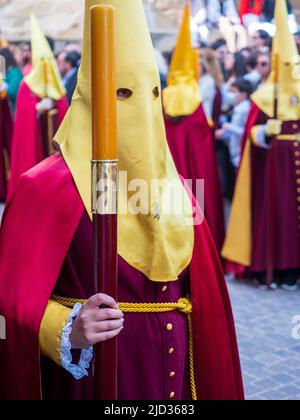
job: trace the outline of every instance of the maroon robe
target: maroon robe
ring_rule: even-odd
[[[300,142],[278,140],[274,137],[272,149],[268,150],[252,145],[251,155],[252,189],[252,255],[251,272],[262,272],[268,270],[268,259],[271,252],[273,270],[300,269]],[[298,134],[300,130],[300,121],[283,122],[282,135]],[[256,107],[256,119],[252,118],[252,127],[261,124],[266,124],[268,118],[263,112],[257,113]],[[252,116],[255,116],[255,107],[252,112]]]
[[[83,204],[68,169],[60,155],[55,155],[22,176],[12,199],[7,205],[0,237],[0,312],[7,320],[7,340],[1,343],[0,360],[0,399],[41,399],[40,376],[39,329],[46,306],[54,290],[69,297],[86,297],[92,293],[88,283],[92,279],[91,265],[91,225],[85,213]],[[195,374],[198,398],[208,400],[229,399],[243,399],[243,388],[232,312],[221,266],[208,228],[205,224],[195,227],[195,247],[189,270],[185,271],[177,283],[169,284],[168,292],[162,292],[160,283],[151,282],[121,259],[119,272],[120,298],[134,302],[176,300],[190,290],[193,304],[193,330]],[[187,375],[187,327],[185,317],[178,312],[166,314],[133,314],[125,317],[125,328],[120,338],[120,359],[119,396],[125,398],[169,398],[171,392],[177,392],[174,398],[189,398],[189,385],[183,374]],[[46,398],[88,399],[91,395],[88,378],[79,384],[60,368],[47,359],[43,365],[43,391]],[[166,322],[174,322],[174,329],[171,333],[165,330]],[[177,371],[176,382],[167,376],[171,370]],[[167,353],[170,346],[175,348],[172,356]],[[26,206],[22,205],[26,196]]]
[[[118,337],[118,370],[119,374],[118,387],[118,399],[123,400],[168,400],[171,392],[175,393],[174,400],[184,400],[191,399],[190,393],[188,348],[188,328],[186,315],[176,312],[163,314],[126,314],[124,331]],[[93,231],[92,224],[86,212],[84,212],[65,260],[60,276],[56,285],[54,293],[60,296],[75,296],[82,299],[87,298],[95,293],[91,280],[93,276]],[[187,269],[181,276],[180,281],[168,285],[168,291],[162,292],[163,284],[151,282],[140,272],[131,267],[120,256],[119,260],[118,293],[120,302],[175,302],[183,296],[190,294],[189,285],[189,273]],[[93,399],[93,386],[91,378],[80,381],[76,381],[66,372],[49,359],[45,359],[43,363],[43,395],[45,399],[67,399],[80,398]],[[167,323],[172,323],[174,327],[172,332],[167,332],[166,327]],[[170,356],[168,351],[172,347],[176,351]],[[176,372],[176,377],[170,378],[170,372]]]
[[[12,115],[8,100],[9,99],[5,98],[0,100],[0,202],[5,201],[6,197],[7,189],[7,178],[5,160],[5,156],[10,159],[11,144],[13,125]]]
[[[188,117],[182,118],[177,122],[166,116],[165,119],[166,130],[169,146],[179,174],[185,179],[189,179],[193,180],[193,193],[196,194],[196,180],[205,180],[205,193],[204,197],[205,201],[204,209],[206,219],[210,228],[218,250],[220,252],[224,243],[225,233],[224,212],[220,181],[217,164],[215,145],[213,135],[213,131],[208,123],[201,105],[196,112]]]
[[[9,185],[8,198],[11,195],[19,179],[20,175],[33,167],[46,158],[45,149],[41,135],[41,129],[39,119],[37,114],[36,107],[41,99],[34,93],[33,93],[24,80],[20,86],[17,99],[15,122],[14,129],[12,146],[11,169],[11,173]],[[58,111],[57,118],[57,125],[59,126],[63,120],[68,108],[67,98],[63,96],[62,100],[56,101],[56,107]]]

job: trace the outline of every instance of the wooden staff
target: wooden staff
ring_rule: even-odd
[[[276,206],[275,199],[276,177],[276,164],[275,155],[273,147],[273,141],[271,141],[270,157],[269,162],[269,168],[266,179],[267,185],[267,256],[267,284],[271,285],[273,281],[274,271],[274,261],[275,257],[274,252],[275,242],[276,238],[274,237],[275,211]],[[273,115],[274,121],[278,119],[279,91],[279,71],[280,57],[278,53],[274,53],[273,58],[274,80],[274,106]]]
[[[46,158],[56,151],[53,149],[52,143],[54,136],[59,127],[58,120],[58,111],[55,107],[50,110],[41,112],[38,117],[39,118],[41,137],[42,146],[43,154],[44,158]],[[43,99],[48,97],[48,92],[47,85],[48,81],[47,64],[44,59],[43,63],[44,81],[44,95]]]
[[[117,300],[117,201],[118,179],[117,131],[116,116],[117,101],[116,96],[115,29],[115,8],[104,5],[102,6],[94,6],[91,10],[91,64],[92,72],[91,76],[92,96],[93,147],[92,162],[92,206],[94,230],[94,260],[95,288],[97,293],[105,293]],[[94,400],[117,400],[117,339],[112,339],[96,346],[94,376]]]

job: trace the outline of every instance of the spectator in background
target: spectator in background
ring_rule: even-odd
[[[251,23],[255,22],[259,22],[260,17],[262,13],[263,1],[261,0],[241,0],[239,6],[239,14],[244,25],[244,26],[248,28]]]
[[[252,84],[254,90],[255,89],[256,89],[261,80],[261,75],[258,70],[257,67],[257,56],[256,54],[252,54],[246,61],[247,74],[243,78],[248,81]]]
[[[67,92],[67,97],[69,104],[71,104],[72,98],[76,87],[77,81],[78,70],[81,57],[77,52],[74,51],[69,53],[63,52],[59,55],[57,61],[59,70],[62,77],[62,80]]]
[[[23,76],[11,51],[7,48],[2,48],[0,51],[0,55],[4,57],[6,68],[5,85],[5,89],[11,105],[14,114],[16,106],[16,101],[19,89],[20,84],[23,78]]]
[[[229,87],[235,82],[237,78],[244,77],[247,73],[246,61],[243,54],[239,53],[231,54],[233,53],[228,53],[226,56],[225,60],[226,82]]]
[[[265,83],[267,81],[271,71],[271,67],[272,63],[271,61],[271,57],[270,53],[262,53],[258,55],[257,62],[257,69],[261,77],[261,84]]]
[[[24,42],[21,46],[21,58],[22,72],[24,77],[28,75],[31,71],[32,67],[32,55],[31,46],[30,42]]]
[[[246,47],[242,49],[241,48],[240,52],[243,56],[245,60],[249,60],[248,59],[252,54],[252,49],[250,47]]]
[[[207,41],[209,33],[210,32],[215,29],[220,30],[224,38],[225,38],[230,51],[234,52],[246,46],[247,44],[247,34],[245,28],[241,25],[241,21],[236,8],[235,1],[233,0],[195,0],[193,5],[194,21],[198,25],[200,33],[204,36],[204,41]]]
[[[258,52],[265,52],[270,50],[271,49],[272,39],[267,31],[261,29],[252,34],[251,41],[251,42],[253,50],[257,51]]]
[[[200,50],[200,73],[201,75],[199,83],[199,87],[202,101],[202,105],[208,121],[213,121],[219,118],[215,115],[216,111],[216,102],[221,95],[221,87],[223,82],[223,78],[221,68],[218,60],[215,53],[212,49],[206,48]],[[221,107],[221,97],[220,99],[220,109]]]
[[[241,152],[241,143],[251,106],[250,97],[253,91],[252,84],[243,78],[239,78],[232,84],[231,90],[234,96],[234,107],[231,119],[231,122],[225,123],[223,124],[222,128],[216,131],[216,139],[224,141],[228,143],[231,163],[233,166],[236,174],[240,164]]]
[[[272,22],[274,18],[275,6],[275,0],[264,0],[263,9],[262,7],[262,12],[264,16],[264,19],[269,22]],[[293,13],[293,11],[291,3],[289,0],[287,0],[288,13],[289,15]]]
[[[217,58],[221,66],[221,68],[223,75],[224,79],[226,77],[225,66],[225,62],[226,56],[229,51],[227,45],[226,40],[221,38],[212,43],[211,48],[212,49],[214,50]]]
[[[81,53],[82,49],[80,45],[76,43],[70,43],[65,46],[64,50],[67,54],[73,52],[75,52],[81,56]]]

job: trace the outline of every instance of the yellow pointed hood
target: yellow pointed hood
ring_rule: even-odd
[[[273,57],[277,56],[279,59],[278,69],[279,89],[278,114],[278,119],[285,121],[296,120],[300,120],[300,60],[295,40],[289,28],[288,21],[288,14],[286,0],[276,0],[275,5],[275,20],[277,29],[275,37],[273,41]],[[274,102],[275,60],[273,60],[273,66],[271,74],[266,84],[259,89],[252,97],[253,100],[260,109],[272,119],[274,116]]]
[[[87,211],[91,215],[91,174],[90,163],[92,155],[91,99],[90,8],[95,5],[108,4],[116,8],[117,82],[117,89],[130,89],[133,93],[129,99],[118,102],[118,134],[120,171],[126,171],[128,183],[140,179],[144,180],[147,186],[151,186],[151,180],[169,180],[179,182],[186,209],[179,214],[164,214],[161,210],[168,197],[164,193],[163,188],[159,188],[160,195],[154,200],[151,196],[149,206],[137,215],[123,210],[131,209],[134,193],[128,192],[127,183],[120,182],[119,201],[118,253],[128,263],[154,281],[175,281],[183,270],[188,266],[192,257],[194,237],[191,215],[191,204],[181,184],[167,145],[162,112],[161,101],[157,94],[160,82],[151,40],[141,0],[86,0],[85,20],[82,63],[79,72],[78,83],[70,109],[56,137],[67,165],[70,169]]]
[[[167,82],[168,82],[168,86],[163,93],[163,103],[166,114],[172,117],[192,115],[197,109],[201,102],[198,84],[199,72],[199,59],[197,51],[192,48],[190,24],[190,18],[191,14],[190,9],[190,2],[187,1],[176,47],[173,55]]]
[[[32,91],[41,98],[49,97],[54,100],[60,100],[66,93],[59,73],[54,55],[44,34],[35,16],[31,13],[31,39],[33,68],[29,75],[25,77],[25,81]]]

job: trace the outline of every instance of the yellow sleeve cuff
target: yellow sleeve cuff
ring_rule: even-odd
[[[68,319],[72,313],[72,309],[67,308],[64,306],[55,302],[49,301],[41,324],[39,337],[40,349],[42,355],[47,357],[51,359],[61,367],[61,339],[62,331],[66,324]]]

